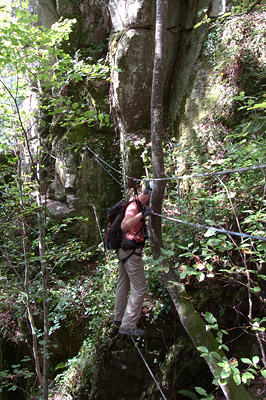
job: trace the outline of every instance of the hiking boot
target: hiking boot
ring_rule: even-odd
[[[122,322],[121,321],[113,320],[113,325],[117,326],[115,327],[120,327]]]
[[[133,329],[129,329],[121,327],[119,329],[119,333],[124,335],[137,336],[145,336],[146,333],[145,330],[137,329],[138,328]]]

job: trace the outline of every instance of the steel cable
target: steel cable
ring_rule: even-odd
[[[134,339],[132,335],[130,335],[133,342],[136,348],[144,363],[151,376],[160,392],[163,398],[163,400],[167,400],[164,394],[155,377],[150,368],[141,352]]]
[[[215,228],[215,227],[198,224],[189,222],[175,218],[171,217],[168,217],[154,212],[153,215],[155,215],[165,219],[180,223],[196,227],[201,228],[208,230],[213,230],[218,232],[242,237],[258,240],[266,241],[266,238],[264,237],[263,237],[236,232],[223,229]]]
[[[178,180],[194,178],[203,177],[207,177],[219,175],[223,175],[238,172],[243,172],[251,170],[264,169],[266,168],[266,164],[262,164],[260,165],[247,167],[239,168],[228,170],[224,170],[220,171],[203,173],[187,175],[183,175],[170,177],[157,178],[153,178],[154,181],[170,180],[174,180],[174,179]]]
[[[196,174],[167,177],[157,178],[136,178],[126,175],[113,167],[104,160],[97,154],[88,146],[86,146],[89,151],[95,156],[96,161],[100,160],[100,161],[119,174],[125,177],[130,180],[142,181],[151,180],[157,181],[166,180],[180,180],[193,178],[204,177],[209,177],[219,175],[224,175],[233,173],[238,172],[245,172],[250,170],[265,169],[266,169],[266,164],[262,164],[254,166],[240,168],[210,172]]]

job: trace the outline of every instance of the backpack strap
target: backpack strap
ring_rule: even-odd
[[[138,208],[139,213],[140,212],[142,212],[144,208],[142,203],[136,198],[135,200]],[[140,221],[144,222],[143,223],[143,225],[141,229],[137,232],[135,236],[140,232],[145,224],[145,220],[143,216]]]

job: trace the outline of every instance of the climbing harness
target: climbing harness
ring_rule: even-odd
[[[141,257],[142,255],[141,253],[137,253],[136,250],[138,247],[136,247],[133,251],[132,253],[131,253],[120,261],[124,264],[127,260],[128,261],[129,258],[135,254],[136,255]]]
[[[136,343],[132,335],[130,335],[131,338],[135,346],[143,361],[146,367],[155,383],[161,394],[163,398],[163,400],[167,400],[165,396],[156,379],[147,363],[139,348]]]

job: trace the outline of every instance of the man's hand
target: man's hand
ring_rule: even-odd
[[[148,208],[142,211],[142,215],[145,217],[149,215],[153,214],[153,212],[152,208]]]

